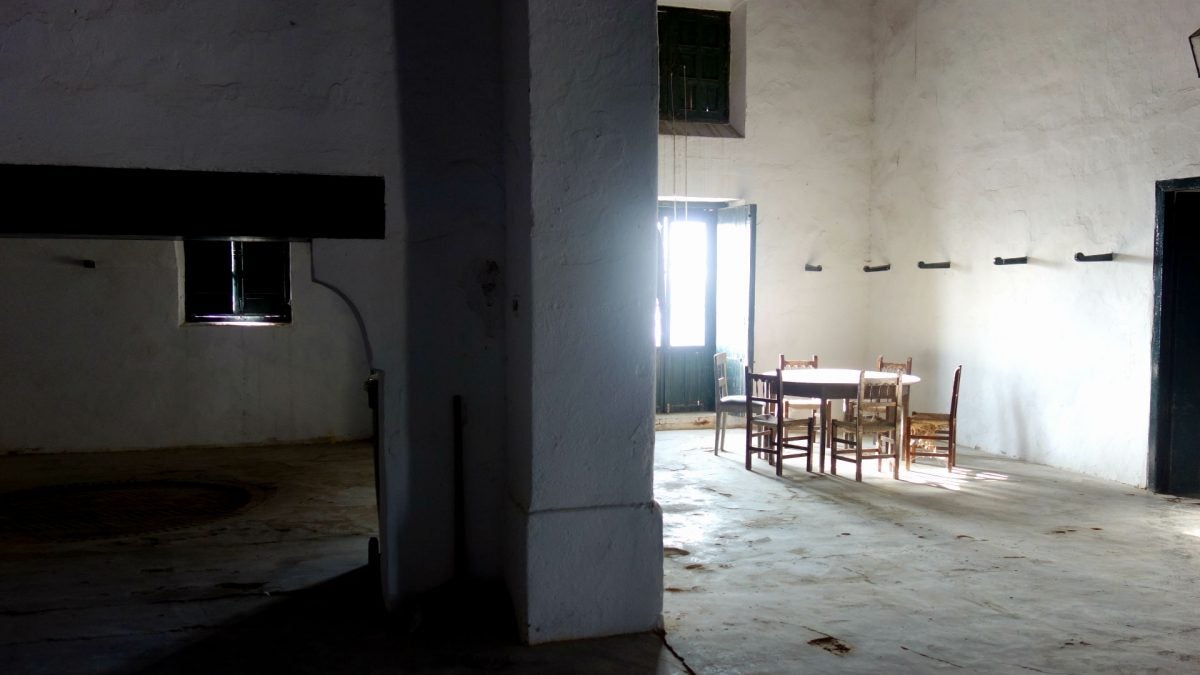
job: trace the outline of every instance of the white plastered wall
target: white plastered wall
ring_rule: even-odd
[[[871,226],[872,255],[893,264],[893,272],[871,276],[869,314],[870,348],[913,357],[926,382],[913,390],[916,407],[946,408],[953,367],[964,365],[960,419],[960,443],[1137,485],[1145,485],[1148,441],[1156,180],[1200,175],[1200,89],[1186,36],[1200,24],[1200,6],[1190,0],[1053,2],[1002,0],[987,2],[888,1],[878,3],[874,34],[876,135]],[[1074,253],[1117,253],[1115,263],[1077,263]],[[948,271],[917,270],[918,261],[953,261]],[[1030,257],[1029,265],[994,266],[996,257]]]
[[[259,3],[6,2],[0,12],[5,57],[0,60],[0,88],[9,93],[0,109],[0,162],[239,171],[380,174],[396,163],[390,13],[388,2],[263,4]],[[62,450],[249,443],[363,437],[370,433],[370,416],[362,386],[369,365],[352,312],[332,292],[310,282],[309,246],[292,244],[294,324],[279,328],[179,327],[176,249],[173,242],[1,239],[3,347],[0,352],[0,448]],[[76,264],[83,258],[97,261],[95,270]]]
[[[362,388],[367,358],[353,317],[342,301],[309,280],[309,246],[291,243],[293,324],[267,327],[182,326],[178,294],[182,253],[177,243],[168,241],[102,241],[71,239],[0,239],[0,312],[4,337],[0,362],[0,451],[69,451],[218,445],[360,438],[370,434],[370,418]],[[84,268],[82,260],[95,260],[94,269]]]
[[[732,65],[736,69],[744,53],[746,103],[743,139],[659,135],[659,195],[738,198],[758,205],[756,287],[755,357],[757,367],[770,367],[779,354],[819,354],[823,366],[857,367],[866,351],[866,280],[860,268],[868,262],[867,225],[871,166],[871,65],[869,44],[871,5],[870,0],[747,0],[725,4],[663,1],[659,4],[731,10]],[[803,272],[805,262],[824,267],[822,272]]]
[[[859,367],[881,353],[898,359],[911,355],[924,382],[912,390],[915,408],[946,409],[954,366],[964,364],[960,441],[967,445],[1143,486],[1148,434],[1155,180],[1199,176],[1200,91],[1186,37],[1200,22],[1200,5],[1183,0],[1150,3],[1010,0],[988,2],[897,0],[846,2],[767,0],[680,2],[661,3],[732,11],[735,66],[743,40],[746,76],[745,139],[660,137],[659,194],[740,198],[759,205],[756,335],[757,366],[767,365],[777,353],[820,353],[823,365]],[[1074,263],[1076,253],[1118,253],[1114,263]],[[996,257],[1031,257],[1026,266],[994,266]],[[918,260],[953,263],[948,271],[916,269]],[[892,264],[890,272],[863,274],[867,264]],[[803,273],[805,262],[824,265],[822,273]]]
[[[465,397],[467,573],[479,579],[498,575],[504,481],[506,413],[538,429],[506,449],[513,463],[531,468],[520,483],[525,519],[516,527],[523,551],[512,573],[531,641],[649,629],[657,623],[661,606],[661,516],[651,499],[652,397],[649,319],[652,305],[654,123],[653,3],[646,0],[614,12],[606,1],[577,6],[564,14],[555,2],[538,2],[538,20],[506,30],[526,53],[536,52],[537,120],[519,119],[538,161],[510,168],[501,165],[499,124],[478,114],[497,106],[503,73],[498,65],[499,9],[520,3],[479,0],[467,9],[476,20],[463,26],[463,4],[374,1],[272,5],[133,1],[126,3],[9,3],[0,15],[6,59],[0,62],[0,84],[19,94],[0,108],[0,161],[209,170],[384,175],[388,216],[385,241],[314,241],[312,277],[337,289],[306,287],[319,301],[337,306],[337,292],[350,298],[364,323],[369,349],[364,349],[348,307],[323,321],[345,324],[345,354],[335,346],[304,353],[335,368],[344,356],[354,362],[349,381],[364,422],[369,418],[360,386],[369,366],[382,372],[382,582],[389,607],[449,579],[453,572],[452,394]],[[176,313],[176,269],[171,242],[58,242],[52,254],[98,260],[96,271],[66,264],[43,275],[96,292],[145,288],[140,279],[104,286],[99,282],[145,264],[143,279],[171,279],[165,296]],[[503,188],[507,173],[537,210],[512,226],[524,237],[526,271],[505,269]],[[504,351],[509,274],[519,281],[511,300],[534,325],[517,335],[535,359],[524,362]],[[608,409],[570,405],[586,372]],[[506,359],[513,365],[527,400],[502,401]],[[255,350],[246,349],[246,381],[261,382]],[[548,405],[573,418],[552,429],[541,416]],[[185,333],[197,341],[237,335],[214,328]],[[312,392],[331,383],[291,381],[271,385]],[[23,260],[30,245],[10,240],[0,248]],[[237,342],[200,351],[225,355]],[[275,337],[295,334],[295,326],[263,333]],[[293,276],[306,283],[307,266]],[[561,440],[565,427],[580,435]]]

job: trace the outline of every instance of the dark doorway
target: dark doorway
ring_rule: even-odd
[[[1150,450],[1148,484],[1153,491],[1181,495],[1200,495],[1200,177],[1157,182],[1157,212],[1154,261],[1155,319],[1152,342],[1152,372]]]
[[[739,372],[743,364],[749,362],[751,345],[754,232],[754,205],[727,207],[723,204],[667,202],[660,204],[658,224],[659,261],[656,327],[657,365],[656,410],[660,413],[709,411],[714,410],[713,355],[718,350],[730,353],[730,372]],[[737,383],[731,380],[731,390],[737,390]]]

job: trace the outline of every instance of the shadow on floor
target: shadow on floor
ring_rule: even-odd
[[[327,582],[296,592],[261,612],[219,628],[217,632],[137,671],[141,673],[365,673],[388,672],[446,673],[487,672],[514,673],[670,673],[685,672],[656,634],[643,634],[524,647],[517,640],[506,595],[500,587],[482,586],[446,589],[424,597],[413,608],[390,616],[381,609],[372,572],[366,565]]]

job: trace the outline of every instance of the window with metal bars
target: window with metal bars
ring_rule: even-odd
[[[660,6],[658,12],[660,73],[660,120],[724,124],[729,122],[730,13],[724,12]]]
[[[185,322],[193,323],[247,325],[262,324],[285,324],[291,322],[289,241],[184,241]]]

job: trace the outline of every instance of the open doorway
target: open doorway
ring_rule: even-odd
[[[713,411],[714,405],[712,358],[717,351],[728,352],[731,372],[739,372],[752,358],[754,239],[755,206],[720,203],[660,202],[658,222],[658,277],[656,323],[656,411],[660,413]],[[740,382],[730,381],[731,390],[740,391]]]
[[[1150,448],[1148,484],[1153,491],[1181,495],[1200,495],[1200,355],[1200,196],[1200,177],[1158,182],[1154,264],[1155,310],[1152,344],[1152,372]]]

